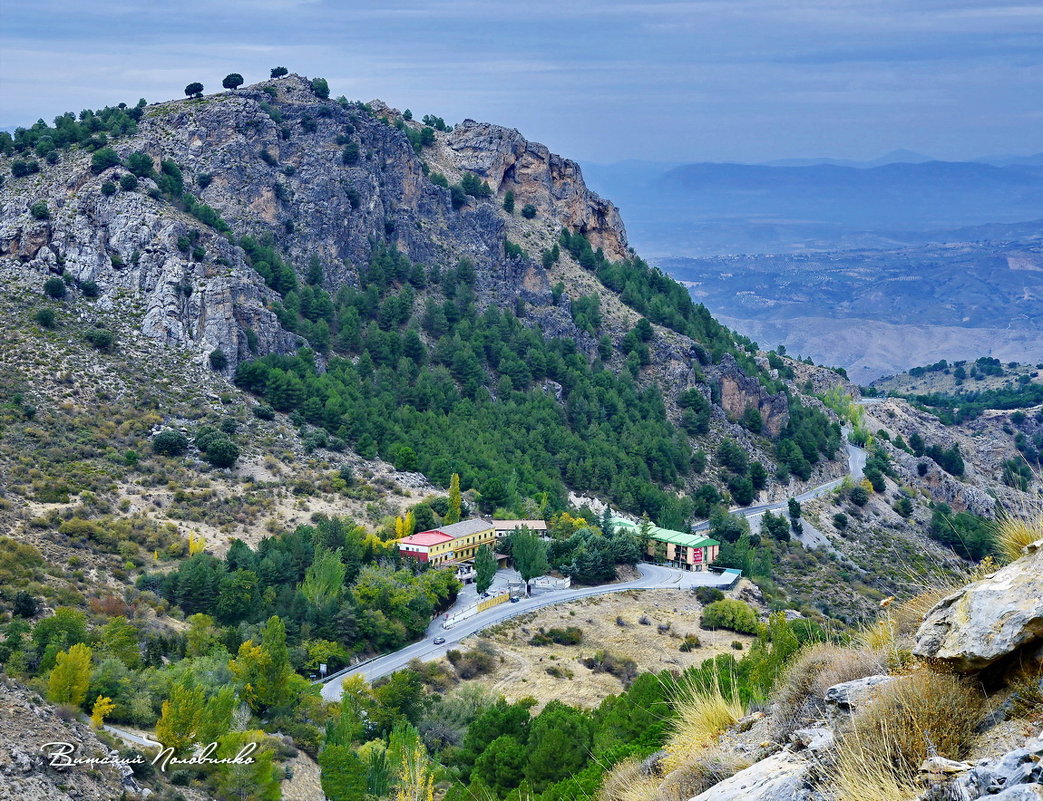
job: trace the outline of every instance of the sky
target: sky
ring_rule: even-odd
[[[248,83],[268,77],[270,66],[284,65],[294,72],[327,78],[333,95],[362,100],[377,98],[416,115],[437,114],[451,123],[468,117],[507,125],[567,156],[599,164],[631,159],[666,162],[766,160],[815,157],[868,159],[902,147],[952,161],[994,154],[1027,154],[1043,150],[1043,4],[1035,0],[1008,3],[973,0],[716,0],[628,2],[609,0],[386,0],[370,3],[327,0],[0,0],[0,128],[11,129],[72,110],[146,98],[151,102],[182,96],[185,84],[200,80],[208,92],[218,90],[225,73],[240,72]]]

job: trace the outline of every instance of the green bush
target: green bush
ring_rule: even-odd
[[[126,191],[134,191],[138,186],[138,180],[136,176],[130,173],[122,175],[119,182],[121,188]]]
[[[92,155],[91,166],[92,172],[97,175],[112,167],[120,165],[121,161],[117,153],[111,148],[106,147],[98,150]]]
[[[79,286],[81,291],[85,297],[94,298],[98,296],[100,290],[98,285],[94,280],[88,279],[88,280],[81,282]]]
[[[101,191],[103,195],[107,196],[111,196],[115,194],[118,190],[116,184],[110,181],[105,181],[101,187]]]
[[[272,79],[279,78],[288,74],[288,69],[283,66],[278,66],[271,69],[270,76]]]
[[[700,622],[701,627],[705,629],[725,629],[745,634],[758,634],[761,628],[756,611],[747,603],[731,599],[726,599],[709,604],[703,611]]]
[[[66,293],[66,286],[63,280],[55,275],[50,278],[48,278],[44,285],[44,293],[48,296],[54,299],[59,300],[65,297]]]
[[[39,163],[35,160],[13,159],[11,166],[11,171],[12,177],[17,178],[24,177],[39,172],[40,168]]]
[[[503,209],[507,212],[513,214],[515,207],[515,195],[513,190],[508,190],[505,194],[503,202]]]
[[[147,154],[141,151],[136,151],[127,157],[125,165],[128,170],[139,178],[150,177],[153,173],[153,162],[151,157]]]
[[[242,75],[237,73],[231,73],[224,78],[222,84],[223,88],[234,90],[236,89],[244,83],[244,79]]]
[[[188,440],[186,436],[180,432],[172,429],[165,429],[152,438],[152,449],[154,453],[162,455],[175,456],[184,454],[188,446]]]
[[[851,501],[857,506],[861,507],[865,506],[869,499],[869,495],[867,490],[861,486],[857,486],[852,488],[849,495]]]
[[[522,209],[521,213],[523,217],[527,219],[532,219],[536,217],[537,211],[536,207],[532,204],[525,204]]]
[[[40,326],[48,329],[54,326],[56,316],[54,310],[48,307],[44,307],[36,311],[34,316],[36,321]]]
[[[252,408],[252,413],[258,418],[264,420],[273,420],[275,416],[274,408],[266,404],[258,404]]]
[[[203,453],[205,459],[214,466],[220,468],[230,468],[236,463],[240,454],[238,447],[230,439],[222,435],[209,437]]]
[[[209,355],[209,361],[211,368],[217,371],[222,371],[228,366],[228,359],[226,354],[219,348],[212,351]]]
[[[342,163],[349,166],[357,164],[360,158],[360,152],[359,145],[354,142],[349,142],[344,148],[342,152]]]
[[[201,97],[204,89],[203,85],[198,82],[193,82],[185,86],[184,92],[186,96],[196,98]]]
[[[92,346],[101,351],[106,351],[110,349],[114,342],[114,336],[112,332],[102,328],[95,328],[90,330],[85,334],[85,338]]]
[[[694,592],[695,596],[699,603],[705,606],[725,599],[724,593],[720,589],[711,587],[697,587]]]
[[[329,98],[329,88],[327,80],[323,78],[313,78],[311,82],[311,88],[314,94],[320,99],[325,100]]]
[[[29,211],[32,217],[37,220],[50,220],[50,215],[47,203],[44,201],[38,201],[29,206]]]

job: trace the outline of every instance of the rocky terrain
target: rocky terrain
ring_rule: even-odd
[[[672,763],[669,747],[641,763],[623,763],[606,779],[602,799],[620,798],[769,801],[971,801],[982,797],[1026,801],[1043,798],[1043,669],[1040,648],[1043,638],[1040,574],[1043,567],[1043,540],[1027,546],[1022,558],[959,589],[924,596],[926,615],[915,613],[916,603],[886,611],[876,630],[888,632],[881,638],[866,637],[847,649],[820,645],[800,655],[766,705],[713,737],[699,756]],[[899,753],[912,760],[899,770]]]

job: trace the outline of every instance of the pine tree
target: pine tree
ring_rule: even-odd
[[[92,650],[82,643],[71,646],[67,651],[62,651],[57,654],[55,666],[51,673],[48,683],[48,697],[53,703],[79,706],[85,699],[90,677]]]

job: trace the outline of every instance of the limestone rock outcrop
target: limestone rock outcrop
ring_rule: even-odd
[[[1043,641],[1043,541],[1038,541],[1029,547],[1027,555],[940,601],[928,614],[916,634],[913,652],[917,656],[944,661],[954,669],[967,672],[981,670],[1019,649],[1034,646]]]

